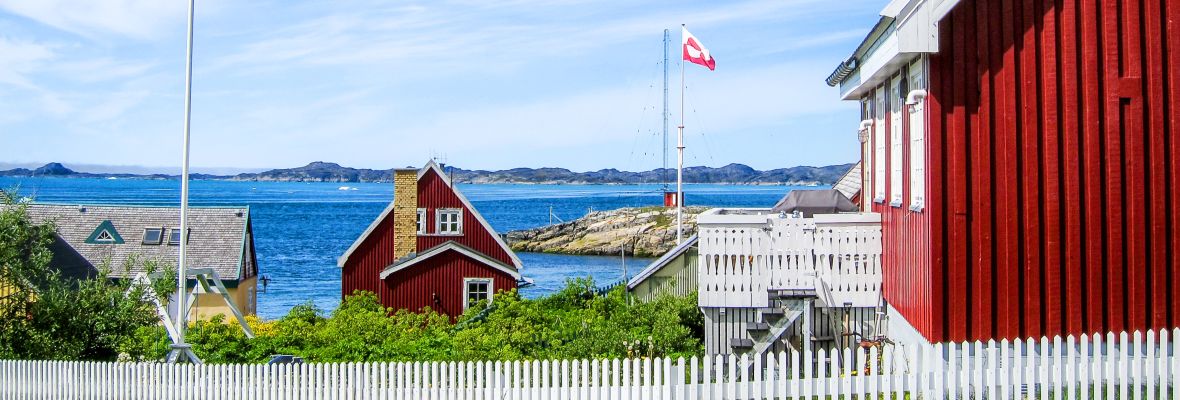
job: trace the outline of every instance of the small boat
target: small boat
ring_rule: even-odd
[[[338,190],[345,191],[352,189],[351,187],[347,186],[342,186],[338,188]]]
[[[521,288],[533,286],[535,283],[534,278],[522,277],[517,281],[518,288]]]

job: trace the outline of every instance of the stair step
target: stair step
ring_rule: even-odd
[[[782,318],[785,314],[784,310],[777,308],[761,308],[759,311],[762,316],[764,321],[768,318],[775,319]]]
[[[770,325],[765,322],[752,322],[746,324],[747,330],[752,331],[767,331],[770,329]]]
[[[752,339],[742,338],[731,338],[730,343],[731,347],[735,349],[746,349],[754,347],[754,342]]]
[[[818,298],[818,295],[815,289],[811,288],[795,288],[793,289],[774,289],[768,290],[769,298],[773,300],[803,299],[810,298]]]

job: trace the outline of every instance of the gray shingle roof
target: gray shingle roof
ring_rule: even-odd
[[[54,263],[68,275],[85,269],[95,270],[108,260],[112,277],[128,277],[142,271],[142,263],[136,263],[130,271],[124,269],[125,262],[133,256],[141,260],[155,260],[161,264],[175,267],[177,263],[179,246],[168,244],[168,229],[179,227],[179,207],[144,207],[128,206],[34,204],[27,205],[27,213],[32,221],[39,223],[54,221],[59,238],[54,247]],[[250,262],[243,257],[246,248],[252,249],[254,245],[246,246],[246,240],[253,240],[247,234],[249,207],[189,207],[189,233],[187,265],[192,268],[213,268],[225,281],[235,281],[243,277],[242,265]],[[122,244],[94,244],[85,242],[104,221],[110,221],[123,240]],[[164,228],[161,244],[142,244],[145,228]]]
[[[832,188],[839,191],[848,198],[851,199],[861,190],[861,185],[862,167],[860,162],[858,162],[850,168]]]

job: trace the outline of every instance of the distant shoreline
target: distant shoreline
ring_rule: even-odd
[[[573,185],[621,185],[664,184],[663,178],[671,172],[659,169],[641,172],[631,172],[608,169],[578,173],[559,168],[520,168],[496,171],[468,170],[446,166],[448,173],[456,183],[469,184]],[[820,167],[802,166],[762,171],[740,164],[732,164],[722,167],[691,167],[683,169],[685,183],[706,184],[768,186],[817,186],[834,184],[853,164],[843,164]],[[192,180],[267,182],[387,183],[392,182],[392,170],[353,169],[332,163],[314,162],[303,167],[233,175],[189,174]],[[84,178],[107,179],[178,180],[180,175],[168,174],[93,173],[74,171],[59,163],[50,163],[32,170],[23,168],[0,171],[0,176],[31,178]]]

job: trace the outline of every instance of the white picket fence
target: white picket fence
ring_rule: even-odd
[[[488,362],[432,362],[258,365],[169,365],[165,364],[35,361],[0,361],[0,399],[50,398],[87,399],[608,399],[766,399],[770,398],[943,399],[1093,399],[1180,400],[1180,362],[1173,339],[1180,334],[1179,328],[1172,332],[1073,337],[1024,341],[952,344],[898,351],[893,347],[868,350],[818,351],[814,354],[778,353],[766,358],[708,357],[701,359],[637,359]]]

